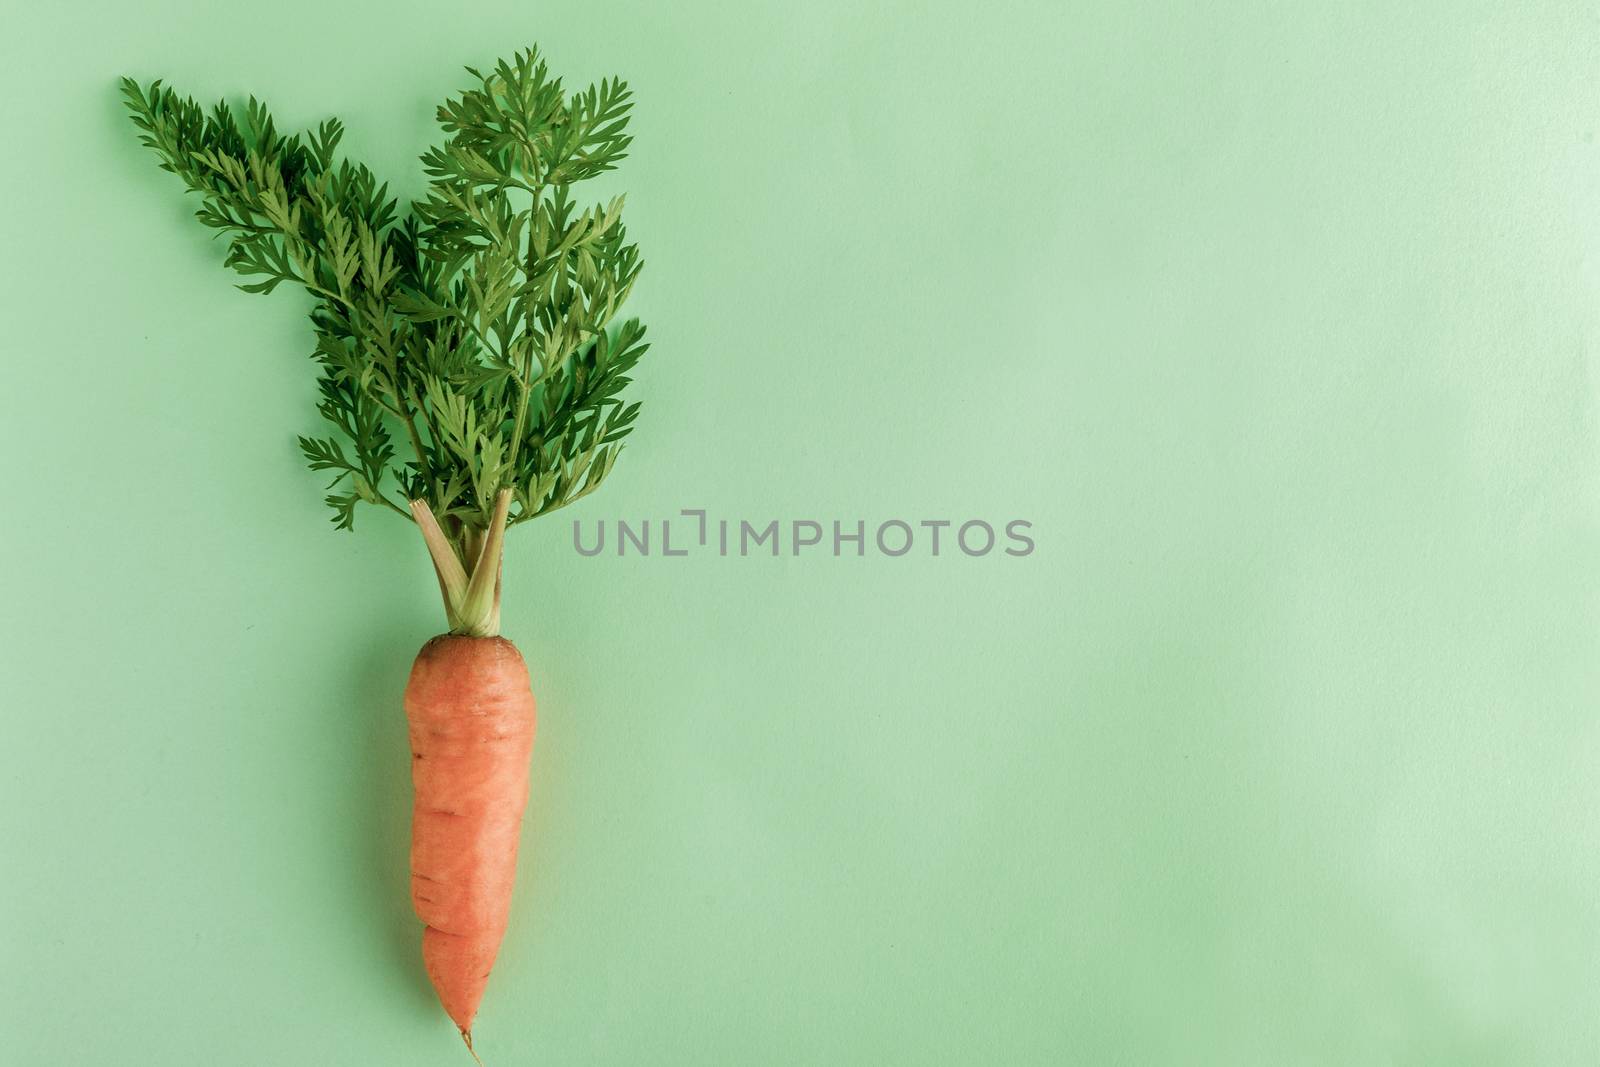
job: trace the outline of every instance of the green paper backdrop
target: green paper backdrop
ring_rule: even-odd
[[[0,1061],[19,1064],[460,1064],[468,1058],[423,978],[407,892],[408,761],[399,696],[411,656],[442,620],[420,538],[392,516],[366,511],[355,536],[333,532],[293,436],[316,428],[304,299],[240,295],[179,187],[133,139],[114,82],[160,76],[206,100],[262,95],[291,129],[339,114],[347,148],[414,195],[437,101],[465,83],[460,69],[537,41],[571,85],[620,72],[639,94],[633,157],[593,195],[622,189],[648,266],[631,308],[651,324],[640,430],[604,490],[510,541],[505,622],[533,669],[541,723],[514,918],[477,1029],[488,1064],[1592,1064],[1600,1059],[1600,401],[1594,348],[1600,292],[1600,24],[1587,4],[678,4],[156,3],[32,5],[8,15],[2,49],[4,627],[0,644]],[[665,518],[697,506],[717,518],[1032,520],[1032,556],[579,558],[569,520]]]

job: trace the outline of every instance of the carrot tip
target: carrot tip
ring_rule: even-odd
[[[470,1030],[462,1029],[461,1032],[463,1039],[468,1050],[479,1067],[483,1067],[483,1062],[473,1048],[472,1036]]]

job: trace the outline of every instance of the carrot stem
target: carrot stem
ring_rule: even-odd
[[[493,518],[482,539],[471,577],[459,610],[459,622],[462,632],[476,636],[490,636],[498,633],[498,603],[495,595],[498,582],[503,543],[512,490],[503,489],[497,494]]]
[[[438,578],[448,619],[453,631],[458,625],[458,609],[466,594],[469,580],[460,560],[425,499],[417,499],[410,502],[411,511],[423,536]]]
[[[472,553],[470,575],[451,541],[439,524],[426,500],[418,499],[410,502],[412,513],[423,536],[435,568],[452,633],[474,636],[493,636],[499,634],[501,557],[512,492],[506,488],[497,494],[493,516],[487,531],[467,530],[462,537],[464,550]]]

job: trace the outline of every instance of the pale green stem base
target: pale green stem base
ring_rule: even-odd
[[[500,633],[501,568],[504,536],[512,491],[505,489],[497,495],[494,512],[488,529],[479,533],[467,532],[464,548],[472,566],[470,573],[424,499],[412,500],[410,507],[424,538],[438,578],[451,633],[472,636],[494,636]]]

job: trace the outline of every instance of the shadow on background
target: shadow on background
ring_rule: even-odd
[[[363,657],[346,664],[351,673],[353,735],[348,740],[355,758],[347,786],[352,829],[357,840],[352,851],[353,889],[358,897],[357,912],[380,951],[378,957],[386,971],[398,975],[419,1006],[437,1007],[436,996],[426,977],[421,960],[421,927],[410,905],[409,862],[409,833],[411,790],[409,748],[402,699],[412,657],[427,637],[412,639],[409,627],[405,633],[389,632],[368,646]]]

